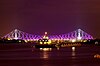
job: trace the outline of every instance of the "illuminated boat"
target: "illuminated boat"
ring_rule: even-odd
[[[37,44],[34,46],[37,48],[52,48],[57,47],[55,45],[57,44],[52,44],[50,39],[48,38],[47,33],[46,31],[45,34],[42,39],[39,39]]]
[[[42,45],[44,44],[38,44],[34,46],[37,48],[55,48],[56,47],[55,44],[50,45],[46,44]]]
[[[100,54],[96,54],[95,56],[94,54],[94,58],[99,58],[100,60]]]

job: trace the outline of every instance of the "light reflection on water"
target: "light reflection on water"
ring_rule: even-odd
[[[40,51],[51,51],[53,49],[51,48],[40,48]]]
[[[72,47],[72,51],[74,52],[75,51],[75,47]]]
[[[89,46],[76,47],[72,47],[56,48],[26,48],[20,47],[22,48],[16,48],[10,49],[6,48],[6,50],[0,50],[0,66],[22,66],[20,65],[29,66],[88,66],[86,65],[91,66],[100,66],[100,59],[98,58],[94,58],[94,54],[100,54],[100,46],[93,46],[89,45]],[[12,45],[11,47],[13,47]]]
[[[76,54],[75,49],[76,51],[76,47],[72,47],[72,59],[75,59]]]
[[[58,48],[57,46],[57,50],[60,50],[59,46]]]
[[[54,51],[53,48],[39,48],[40,51],[42,51],[40,57],[40,58],[47,59],[49,58],[51,52],[52,53]],[[76,47],[71,47],[71,53],[72,59],[75,59],[76,57]],[[62,48],[57,48],[54,50],[58,51]],[[59,56],[59,52],[55,55]],[[68,53],[67,55],[69,55]],[[68,51],[67,50],[67,52],[68,52]],[[61,54],[60,53],[60,55],[61,55]]]
[[[43,51],[42,56],[41,54],[40,58],[44,58],[45,59],[49,58],[49,56],[48,51],[52,51],[52,48],[40,48],[40,51]]]
[[[45,58],[43,59],[48,58],[49,58],[49,56],[47,52],[43,52],[43,56],[40,58]]]

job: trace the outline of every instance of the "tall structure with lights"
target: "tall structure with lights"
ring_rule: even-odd
[[[81,34],[81,29],[78,29],[78,34],[77,39],[80,40],[82,39]]]
[[[72,39],[77,40],[82,40],[87,39],[85,40],[92,39],[93,39],[93,37],[87,33],[80,29],[78,29],[72,32],[66,34],[54,35],[47,35],[47,32],[45,32],[45,34],[43,36],[30,34],[19,30],[17,29],[15,29],[15,30],[9,33],[2,38],[12,39],[16,39],[29,40],[29,41],[32,40],[36,40],[43,39],[56,40],[54,39],[59,40],[74,40]]]
[[[47,36],[47,32],[46,31],[43,37],[43,39],[49,39],[48,34]]]
[[[31,34],[21,31],[17,29],[15,29],[15,30],[2,37],[3,38],[10,39],[8,40],[17,39],[15,40],[19,39],[31,41],[32,40],[37,40],[43,37],[40,36],[38,35]]]

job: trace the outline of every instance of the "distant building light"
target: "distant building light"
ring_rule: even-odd
[[[41,41],[40,44],[43,44]]]
[[[6,39],[10,40],[12,39],[8,38]]]
[[[44,42],[44,44],[47,44],[47,42]]]
[[[18,41],[21,42],[21,40]]]
[[[72,39],[72,42],[76,42],[76,39]]]
[[[47,32],[44,33],[47,34]]]

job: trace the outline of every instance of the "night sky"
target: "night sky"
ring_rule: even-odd
[[[70,32],[75,30],[79,28],[90,34],[94,37],[100,38],[100,0],[0,0],[0,36],[3,36],[10,32],[16,28],[25,32],[33,34],[44,34],[45,30],[46,31],[50,34],[62,34]]]

